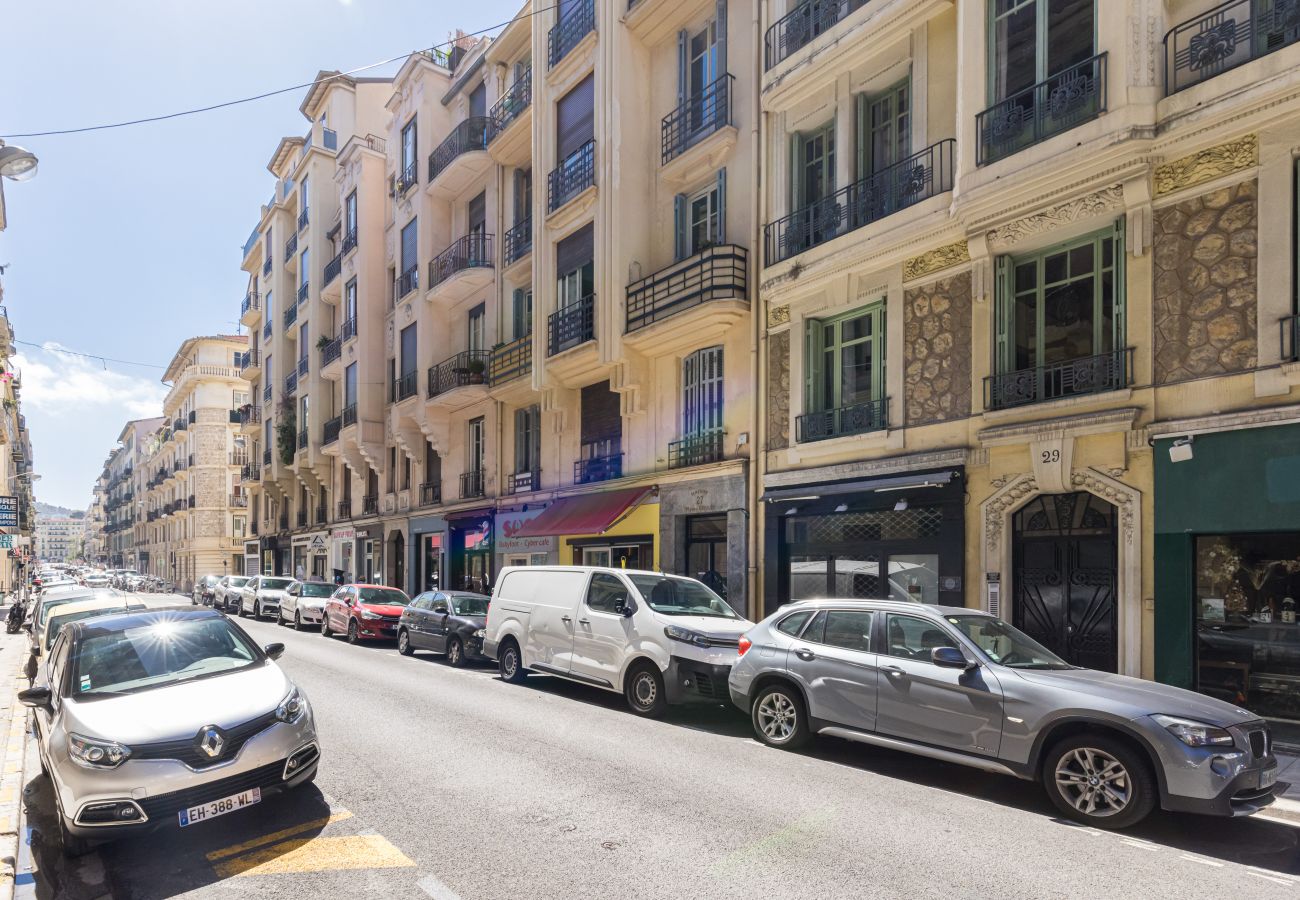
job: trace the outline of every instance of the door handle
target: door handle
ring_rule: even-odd
[[[572,618],[568,616],[563,616],[562,615],[561,620],[567,623],[571,623],[572,622]]]
[[[898,677],[907,674],[900,667],[894,666],[884,666],[882,670],[892,677]]]
[[[589,625],[590,623],[589,619],[584,618],[578,620],[579,624],[585,625]]]
[[[811,651],[805,648],[795,649],[795,653],[798,658],[804,661],[811,661],[815,658],[815,654]]]

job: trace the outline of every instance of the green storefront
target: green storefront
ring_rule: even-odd
[[[1160,681],[1196,690],[1243,706],[1273,721],[1276,740],[1300,746],[1300,624],[1296,619],[1300,597],[1300,423],[1199,434],[1171,454],[1176,436],[1155,441],[1155,672]]]

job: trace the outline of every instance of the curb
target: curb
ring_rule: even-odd
[[[1300,801],[1289,797],[1278,797],[1272,804],[1257,813],[1255,817],[1294,827],[1300,827]]]
[[[21,805],[29,710],[17,702],[16,693],[26,687],[26,677],[19,671],[15,671],[6,699],[9,708],[0,710],[0,715],[8,721],[2,723],[4,743],[0,766],[0,900],[8,900],[14,893],[19,844]]]

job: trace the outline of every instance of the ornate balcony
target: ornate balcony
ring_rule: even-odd
[[[350,519],[352,514],[351,509],[351,500],[340,500],[337,505],[339,519]]]
[[[305,509],[299,509],[296,514],[296,527],[301,528],[305,528],[308,524],[308,511]]]
[[[298,431],[296,445],[297,450],[302,450],[307,449],[309,442],[309,432],[305,429]]]
[[[742,319],[748,309],[747,284],[748,255],[745,248],[734,245],[721,245],[707,248],[627,286],[626,333],[629,345],[645,343],[644,351],[661,355],[700,345],[701,341],[721,338]]]
[[[300,213],[297,220],[297,225],[299,232],[308,226],[309,220],[309,209],[304,208]]]
[[[261,369],[260,360],[260,352],[256,349],[249,349],[240,354],[239,361],[239,367],[241,376],[250,380],[254,378],[259,374]]]
[[[571,305],[559,309],[548,317],[548,355],[553,356],[564,351],[578,346],[594,338],[594,295],[587,295]]]
[[[431,299],[460,300],[491,283],[493,276],[493,235],[477,232],[462,236],[429,262],[429,289]]]
[[[694,145],[720,129],[731,124],[731,100],[734,78],[729,74],[724,74],[663,118],[661,122],[661,163],[666,164]]]
[[[345,256],[357,247],[358,243],[358,233],[354,230],[346,233],[343,238],[341,245],[341,255]]]
[[[765,226],[765,263],[769,266],[884,218],[929,198],[952,190],[955,141],[950,139],[935,144],[881,171],[869,176]]]
[[[395,280],[394,287],[394,302],[399,301],[418,287],[418,266],[413,264],[399,275]]]
[[[574,484],[584,484],[616,479],[622,477],[623,471],[622,462],[623,454],[619,452],[600,456],[594,456],[574,461]]]
[[[331,444],[337,441],[342,427],[342,416],[337,416],[325,421],[323,428],[323,445]]]
[[[488,351],[475,350],[461,352],[428,369],[427,396],[429,400],[441,397],[458,388],[470,385],[485,385],[489,355]]]
[[[356,337],[358,332],[358,326],[357,319],[352,318],[344,321],[340,328],[340,335],[339,339],[343,345],[350,340]]]
[[[540,472],[535,470],[510,474],[507,483],[507,493],[513,495],[538,490],[540,486]]]
[[[309,296],[309,282],[304,282],[299,285],[297,293],[297,302],[301,304],[306,302]]]
[[[260,316],[261,309],[260,294],[251,291],[246,294],[241,304],[240,323],[246,325],[254,325]]]
[[[390,385],[390,392],[389,399],[390,403],[400,402],[416,395],[418,371],[413,370],[408,372],[402,373],[395,378]]]
[[[1106,92],[1107,53],[1102,53],[1008,97],[976,116],[977,165],[986,165],[1096,118],[1107,109]]]
[[[725,432],[720,429],[711,429],[668,444],[668,465],[670,469],[682,468],[716,462],[723,458]]]
[[[262,269],[262,273],[265,278],[271,276],[273,260],[268,256],[268,257],[264,262]]]
[[[866,5],[869,0],[806,0],[770,26],[765,36],[765,69],[769,70],[858,9]]]
[[[489,141],[493,141],[531,105],[532,71],[530,67],[521,74],[510,87],[501,96],[488,113],[492,124]]]
[[[796,442],[813,442],[842,436],[867,433],[887,428],[888,398],[881,399],[829,410],[806,413],[796,418]]]
[[[594,185],[594,153],[595,143],[594,139],[589,141],[571,153],[554,169],[548,174],[548,212],[555,212],[583,191]]]
[[[427,506],[436,505],[442,503],[441,488],[441,482],[425,482],[420,485],[420,506]]]
[[[241,481],[246,482],[252,482],[259,481],[261,477],[261,466],[254,462],[243,464],[241,471]]]
[[[435,193],[447,199],[457,196],[490,168],[491,161],[486,152],[493,122],[488,116],[474,116],[459,122],[444,141],[431,153],[428,160],[429,188]]]
[[[286,242],[284,252],[284,259],[286,264],[290,263],[295,257],[298,246],[298,241],[297,234],[292,234]]]
[[[508,266],[521,259],[531,251],[533,237],[532,218],[530,216],[521,220],[504,234],[503,259],[503,265]]]
[[[496,347],[490,353],[488,368],[489,383],[494,387],[530,373],[532,366],[532,335],[529,334],[510,342]]]
[[[553,68],[589,33],[593,32],[596,27],[594,0],[579,0],[578,4],[570,8],[567,15],[563,16],[548,32],[548,67]]]
[[[418,184],[418,168],[414,159],[397,175],[395,182],[395,192],[397,197],[402,197],[412,188]]]
[[[460,499],[467,499],[485,496],[485,473],[481,470],[472,470],[460,474]]]
[[[1118,390],[1131,384],[1133,348],[1125,348],[1111,352],[1038,367],[989,376],[984,379],[984,404],[986,410],[997,410],[1027,405],[1040,402]]]
[[[263,456],[262,463],[264,467],[268,467],[272,464],[272,449],[268,447],[263,449]]]
[[[291,396],[296,394],[298,383],[298,378],[296,370],[287,375],[284,380],[284,394]]]
[[[342,253],[336,255],[327,262],[323,271],[323,285],[329,285],[340,275],[342,262]]]
[[[1165,92],[1168,96],[1300,41],[1300,6],[1292,0],[1230,0],[1171,29],[1164,37],[1165,77]]]
[[[362,497],[362,505],[363,515],[376,515],[378,512],[378,496],[372,495],[367,495]]]
[[[286,330],[296,323],[298,310],[297,304],[290,304],[283,314],[283,323]]]
[[[320,363],[322,370],[331,363],[340,359],[341,355],[342,343],[338,337],[329,340],[320,347]]]
[[[346,428],[357,424],[357,405],[353,403],[342,408],[340,416],[342,427]]]

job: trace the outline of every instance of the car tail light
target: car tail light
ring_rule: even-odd
[[[742,656],[752,647],[752,642],[746,637],[742,636],[738,642],[738,656]]]

